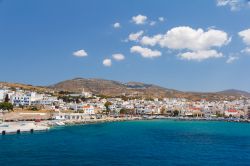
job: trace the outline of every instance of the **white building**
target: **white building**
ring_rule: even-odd
[[[15,94],[11,96],[10,100],[12,104],[17,106],[21,105],[25,106],[26,105],[31,105],[31,96],[30,94],[16,93]]]
[[[41,94],[37,94],[36,96],[31,97],[31,104],[34,105],[38,105],[36,104],[41,105],[51,105],[55,102],[59,102],[58,101],[57,97],[52,96],[48,95]]]
[[[3,102],[7,93],[8,93],[8,90],[2,89],[0,89],[0,102]]]
[[[95,114],[94,107],[90,105],[85,105],[87,106],[83,106],[83,110],[85,114],[87,114],[91,115]]]
[[[239,117],[240,113],[239,115],[239,111],[231,109],[232,110],[227,110],[223,113],[225,113],[225,116],[230,117],[230,116],[235,117]]]
[[[86,97],[84,98],[88,98],[92,97],[92,93],[90,92],[86,92],[84,89],[84,87],[82,91],[82,96]]]
[[[53,118],[57,120],[82,120],[80,121],[85,120],[90,120],[91,118],[91,116],[87,115],[84,113],[57,113],[53,115]]]

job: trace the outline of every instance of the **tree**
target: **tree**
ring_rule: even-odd
[[[123,101],[127,101],[128,99],[129,98],[125,96],[121,96],[121,97]]]
[[[33,106],[29,109],[33,111],[38,111],[38,108],[35,106]]]
[[[107,115],[110,110],[109,106],[113,104],[111,102],[107,101],[104,105],[106,109],[106,113]]]
[[[160,114],[165,114],[166,110],[165,106],[164,108],[163,106],[160,110]]]
[[[224,117],[224,114],[220,113],[220,111],[216,111],[216,116],[219,117]]]
[[[179,111],[178,110],[174,110],[173,112],[173,116],[175,116],[175,117],[179,115]]]
[[[109,110],[109,106],[113,104],[112,103],[108,101],[103,105],[106,107],[106,110]]]
[[[7,93],[4,100],[4,102],[8,103],[10,101],[9,96]]]
[[[5,110],[13,110],[13,105],[10,103],[6,102],[2,102],[1,104],[0,102],[0,109]]]
[[[20,103],[19,108],[24,109],[24,105],[21,104]]]
[[[120,110],[120,114],[127,114],[128,112],[128,110],[123,108]]]

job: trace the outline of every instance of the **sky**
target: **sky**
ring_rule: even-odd
[[[99,78],[124,82],[135,81],[159,85],[168,88],[186,91],[218,91],[228,89],[237,89],[250,91],[250,0],[192,0],[188,1],[178,0],[128,0],[124,1],[112,0],[27,0],[23,1],[17,0],[0,0],[0,81],[25,83],[36,85],[50,85],[61,81],[78,77],[89,78]]]

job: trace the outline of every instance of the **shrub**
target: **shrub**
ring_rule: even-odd
[[[13,110],[13,105],[10,103],[6,102],[2,102],[1,104],[0,102],[0,109],[5,110]]]

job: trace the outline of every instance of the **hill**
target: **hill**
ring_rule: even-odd
[[[231,96],[235,96],[235,95],[239,96],[243,96],[250,97],[250,93],[245,91],[238,90],[234,89],[228,89],[230,90],[226,90],[218,92],[217,93],[224,95]]]
[[[87,91],[91,92],[95,94],[100,94],[110,96],[119,96],[123,95],[138,96],[163,97],[167,95],[178,93],[178,91],[164,88],[154,85],[135,82],[124,83],[116,81],[100,79],[91,79],[79,78],[75,78],[75,79],[63,81],[49,87],[58,91],[66,91],[78,93],[82,92],[83,88],[86,92]]]
[[[123,95],[132,96],[139,96],[148,98],[152,98],[156,97],[160,98],[167,97],[174,97],[178,98],[180,97],[187,98],[192,100],[196,100],[205,99],[210,100],[233,99],[240,97],[243,92],[239,93],[235,93],[239,91],[237,91],[230,93],[224,93],[227,91],[212,93],[187,92],[179,91],[174,89],[170,89],[151,84],[147,84],[139,82],[132,82],[124,83],[116,81],[100,79],[75,78],[75,79],[63,81],[48,87],[58,91],[67,91],[72,92],[79,93],[83,90],[91,92],[95,94],[100,94],[110,96],[119,96]],[[246,91],[244,95],[248,94]]]
[[[151,84],[147,84],[139,82],[132,82],[124,83],[117,81],[101,79],[94,79],[78,78],[62,81],[53,85],[49,86],[36,86],[24,84],[16,83],[0,82],[0,87],[7,86],[11,88],[18,88],[26,90],[35,91],[43,93],[51,93],[55,92],[64,91],[75,93],[81,93],[83,90],[97,95],[116,96],[120,96],[124,95],[133,97],[156,98],[154,97],[161,98],[167,97],[170,98],[186,98],[192,100],[198,100],[202,99],[211,100],[225,100],[223,99],[232,100],[244,96],[250,98],[250,93],[243,91],[233,89],[210,93],[210,92],[206,93],[194,92],[187,92],[179,91],[174,89],[170,89]]]
[[[51,92],[52,90],[44,86],[36,86],[24,84],[18,83],[1,82],[0,82],[0,88],[4,87],[4,86],[15,89],[17,88],[25,90],[40,92],[42,93]]]

